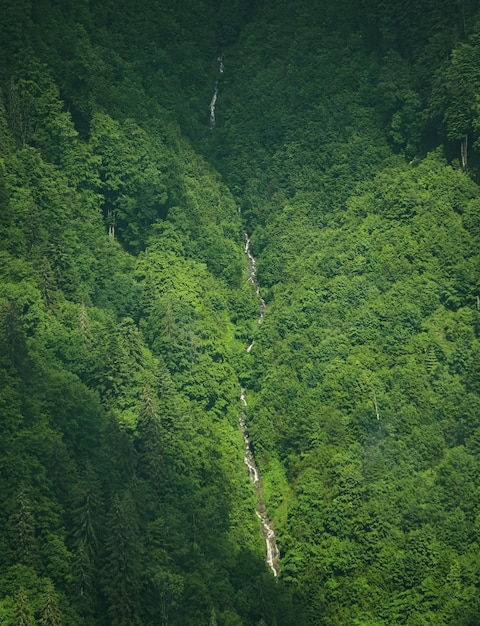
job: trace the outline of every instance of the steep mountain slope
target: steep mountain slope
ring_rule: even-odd
[[[479,217],[476,157],[477,114],[471,106],[479,89],[473,74],[478,47],[475,5],[416,3],[416,7],[383,3],[298,3],[291,5],[279,2],[264,3],[235,46],[224,52],[225,70],[215,129],[207,150],[236,196],[252,231],[252,247],[259,260],[258,274],[269,308],[251,353],[253,366],[243,381],[256,394],[249,401],[249,426],[268,495],[267,505],[274,513],[282,559],[282,576],[299,594],[313,624],[474,624],[479,619],[478,590],[478,440]]]
[[[3,1],[0,25],[0,385],[1,427],[0,621],[5,624],[322,625],[475,625],[480,619],[480,542],[479,307],[478,94],[479,14],[474,0],[406,3],[377,0],[202,2],[64,2],[59,0]],[[248,388],[247,424],[282,556],[279,581],[267,569],[252,488],[243,464],[244,444],[238,423],[241,387]],[[248,230],[267,312],[259,326],[257,297],[245,271],[243,228]],[[214,128],[209,106],[216,92]]]
[[[88,3],[6,3],[2,12],[1,115],[1,340],[2,472],[1,623],[90,624],[179,623],[258,623],[262,618],[289,623],[290,601],[267,573],[253,495],[243,464],[243,442],[238,426],[240,387],[235,369],[256,316],[255,293],[246,281],[241,228],[235,202],[212,168],[194,152],[176,124],[193,133],[207,126],[216,27],[212,6],[193,3],[189,7],[109,4],[91,10]]]

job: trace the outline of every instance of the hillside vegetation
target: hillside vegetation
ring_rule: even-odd
[[[480,12],[474,0],[365,1],[279,0],[123,1],[1,0],[0,5],[0,483],[0,625],[168,626],[474,626],[480,622],[480,159]],[[238,422],[242,387],[248,391],[247,423],[281,554],[280,578],[268,571],[252,486],[243,463],[244,444]],[[249,233],[266,314],[260,326],[255,288],[247,280],[243,230]],[[215,88],[218,92],[213,128],[209,108]]]

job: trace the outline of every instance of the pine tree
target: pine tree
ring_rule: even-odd
[[[0,344],[1,352],[5,354],[11,364],[17,373],[21,373],[24,369],[28,351],[25,334],[17,307],[15,303],[8,301],[3,304],[0,310]]]
[[[23,232],[27,245],[29,258],[35,257],[38,248],[42,248],[47,237],[44,226],[42,222],[41,211],[35,202],[32,199],[29,203],[27,213],[23,225]]]
[[[44,594],[38,623],[42,626],[62,626],[63,622],[58,602],[58,598],[53,584],[51,580],[48,580]]]
[[[35,566],[38,561],[38,551],[35,533],[35,523],[28,494],[25,485],[22,483],[16,496],[15,509],[12,519],[14,534],[14,545],[18,562],[26,565]]]
[[[80,614],[84,617],[88,615],[92,615],[94,611],[96,596],[95,573],[96,571],[89,551],[82,542],[79,542],[74,552],[72,589],[74,598]]]
[[[96,593],[96,574],[98,562],[98,556],[100,549],[100,533],[104,510],[103,497],[101,491],[101,487],[91,464],[88,462],[79,482],[74,504],[73,533],[75,545],[73,568],[73,593],[79,611],[84,617],[90,615],[94,612],[97,598]]]
[[[54,274],[51,264],[48,258],[44,256],[42,261],[42,265],[40,275],[40,289],[41,291],[45,309],[54,311],[57,306],[57,293],[58,291]]]
[[[104,449],[109,450],[108,459],[106,458],[102,466],[102,475],[111,492],[122,489],[125,485],[130,484],[135,474],[137,463],[137,455],[130,436],[125,430],[120,427],[116,418],[112,413],[108,415],[105,436]]]
[[[156,382],[158,390],[159,396],[163,399],[169,399],[174,394],[175,390],[172,379],[171,375],[162,356],[159,356],[157,369],[156,376]]]
[[[16,81],[12,78],[9,85],[7,103],[7,110],[9,123],[11,132],[15,139],[18,147],[21,148],[31,141],[34,133],[32,114],[34,108],[33,99],[29,91],[30,82],[23,80]]]
[[[5,182],[5,174],[3,165],[0,163],[0,241],[2,241],[2,247],[8,247],[8,237],[13,221],[13,212],[10,204],[8,191]],[[0,89],[0,143],[1,145],[2,131],[2,94]]]
[[[103,578],[103,586],[108,602],[108,609],[111,626],[131,626],[137,622],[138,600],[138,593],[140,584],[141,564],[141,554],[136,510],[130,492],[126,492],[121,500],[118,496],[114,496],[107,520],[106,559]]]
[[[27,594],[24,588],[20,587],[16,595],[13,611],[14,615],[14,622],[15,626],[33,626],[35,622],[32,609],[29,603]]]
[[[78,320],[78,326],[80,331],[83,338],[84,343],[87,350],[91,350],[92,344],[90,325],[90,322],[87,309],[83,301],[79,309]]]
[[[152,486],[160,486],[163,473],[163,457],[162,430],[155,399],[151,388],[148,384],[144,389],[140,414],[137,426],[138,435],[137,438],[137,444],[139,455],[139,468],[140,474],[149,481]]]
[[[73,533],[77,546],[82,546],[93,560],[98,551],[100,526],[104,507],[100,484],[96,476],[92,465],[88,462],[79,483],[74,510],[74,528]]]

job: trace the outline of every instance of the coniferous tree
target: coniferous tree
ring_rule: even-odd
[[[46,256],[44,256],[42,262],[40,274],[40,288],[45,308],[53,311],[56,309],[57,301],[57,287],[54,273],[49,260]]]
[[[86,349],[90,351],[92,347],[92,341],[90,323],[87,307],[83,301],[79,309],[78,318],[78,326],[84,342]]]
[[[131,626],[138,623],[140,577],[141,573],[141,551],[139,537],[137,514],[132,496],[128,490],[121,499],[116,494],[112,502],[110,511],[107,517],[105,549],[106,554],[103,572],[103,587],[108,603],[108,612],[112,626]]]
[[[94,560],[88,548],[81,541],[76,544],[73,556],[73,561],[72,572],[73,578],[72,583],[73,597],[77,608],[79,612],[83,617],[92,616],[95,612],[97,596],[97,587],[96,583],[97,577],[97,569],[95,565]]]
[[[31,199],[28,205],[27,214],[23,223],[23,232],[26,242],[28,250],[28,254],[30,258],[35,258],[43,247],[47,236],[46,230],[43,223],[40,209],[33,199]]]
[[[2,248],[7,247],[9,243],[8,238],[13,217],[9,201],[9,195],[6,188],[5,181],[5,173],[4,166],[0,164],[0,234],[2,242]],[[2,95],[0,89],[0,142],[2,135],[2,116],[1,101]]]
[[[15,626],[34,626],[35,621],[32,608],[29,602],[27,593],[23,587],[20,587],[16,594],[14,607],[13,610]]]
[[[0,345],[3,347],[2,352],[6,355],[16,372],[20,374],[24,368],[28,352],[25,333],[20,318],[18,308],[13,302],[7,301],[0,307]]]
[[[144,389],[139,419],[137,426],[137,443],[139,455],[139,471],[149,482],[154,487],[160,487],[164,470],[163,465],[163,451],[162,430],[159,416],[153,392],[150,386],[146,385]]]
[[[42,626],[63,626],[63,620],[59,606],[57,594],[54,586],[51,580],[48,580],[43,596],[38,623]]]
[[[93,467],[91,463],[87,462],[86,466],[81,479],[79,483],[76,495],[74,509],[74,526],[73,533],[76,544],[86,551],[90,558],[94,561],[99,548],[101,521],[103,517],[103,499],[101,491],[101,487],[97,478]]]
[[[15,510],[12,517],[12,521],[14,537],[14,545],[18,561],[25,565],[35,566],[38,565],[38,548],[35,530],[35,522],[31,507],[30,499],[25,485],[22,483],[19,487],[16,497],[15,504]]]
[[[124,486],[131,483],[135,475],[137,464],[137,453],[135,449],[131,438],[125,430],[120,427],[117,420],[113,414],[109,414],[105,432],[105,443],[104,450],[108,450],[108,455],[106,455],[101,466],[102,475],[108,488],[110,493],[121,490]]]
[[[33,137],[35,131],[32,113],[34,106],[33,98],[29,92],[29,81],[23,80],[15,80],[11,78],[8,88],[8,97],[7,101],[8,105],[7,112],[11,132],[19,148],[24,147]]]
[[[156,380],[158,389],[158,393],[162,400],[167,400],[171,398],[174,393],[174,387],[171,375],[161,354],[158,359],[158,365],[156,375]]]

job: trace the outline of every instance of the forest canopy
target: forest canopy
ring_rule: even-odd
[[[474,626],[480,622],[480,107],[480,12],[474,0],[361,0],[277,0],[125,1],[0,0],[0,493],[0,625],[144,626]],[[261,475],[261,495],[281,550],[279,577],[267,566],[256,490],[244,465],[245,435]]]

